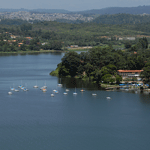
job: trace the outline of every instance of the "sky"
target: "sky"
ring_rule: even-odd
[[[0,8],[9,8],[18,9],[22,8],[29,9],[36,9],[40,8],[45,9],[63,9],[71,11],[81,11],[85,10],[98,9],[110,7],[134,7],[146,5],[150,5],[150,0],[3,0],[2,2],[1,0]]]

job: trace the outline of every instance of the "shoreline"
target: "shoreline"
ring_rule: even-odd
[[[71,49],[67,50],[47,50],[33,51],[22,51],[12,52],[14,51],[10,52],[0,52],[0,54],[23,54],[30,53],[28,54],[41,53],[49,53],[53,52],[51,53],[57,52],[62,53],[62,52],[66,53],[64,52],[75,51],[88,51],[88,49]]]
[[[28,54],[32,53],[30,54],[39,53],[44,53],[57,52],[66,52],[62,50],[41,50],[39,51],[24,51],[10,52],[0,52],[0,54],[23,54],[30,53]]]

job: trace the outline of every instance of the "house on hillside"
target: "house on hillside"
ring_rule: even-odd
[[[117,70],[118,74],[123,77],[122,78],[122,79],[126,79],[127,78],[131,79],[136,78],[137,80],[141,80],[140,75],[140,73],[144,70]]]
[[[133,37],[125,37],[124,40],[129,40],[133,41],[137,38]]]

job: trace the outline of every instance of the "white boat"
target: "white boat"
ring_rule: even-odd
[[[70,89],[66,89],[66,92],[70,91],[68,90]]]
[[[76,90],[76,86],[75,89],[75,93],[74,91],[73,95],[77,95]]]
[[[18,88],[22,88],[22,79],[21,81],[21,85],[18,86]]]
[[[54,97],[54,94],[52,92],[51,97]]]
[[[22,88],[22,85],[19,85],[18,88]]]
[[[45,89],[48,87],[46,85],[42,87]]]
[[[55,93],[59,93],[58,90],[54,89],[53,92]]]
[[[36,85],[32,87],[34,88],[38,88],[37,83],[37,82],[36,80]]]
[[[97,94],[96,93],[92,93],[92,96],[97,96]]]
[[[22,86],[21,88],[23,91],[25,87]]]
[[[12,95],[12,92],[8,92],[8,95]]]
[[[54,92],[58,94],[59,93],[56,89]]]
[[[45,86],[42,87],[45,89],[47,88],[46,84],[46,80],[45,82]]]
[[[15,89],[16,88],[11,88],[11,91],[14,91]]]
[[[23,90],[26,91],[30,91],[27,89],[27,85],[26,83],[26,88],[25,86]]]
[[[19,90],[17,89],[13,90],[16,92],[19,92]]]
[[[107,97],[105,98],[110,100],[111,98],[112,97]]]
[[[66,95],[69,93],[65,92],[62,94]]]
[[[62,87],[62,84],[57,84],[58,87]]]
[[[59,87],[62,87],[61,80],[60,78],[60,83],[56,85]]]
[[[26,88],[24,88],[23,91],[30,91]]]
[[[34,86],[32,87],[34,88],[38,88],[38,86],[36,85]]]

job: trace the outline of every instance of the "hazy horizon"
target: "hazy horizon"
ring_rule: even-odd
[[[16,0],[10,1],[12,0],[6,0],[2,2],[0,8],[7,9],[22,9],[20,8],[29,9],[62,9],[70,11],[81,11],[95,9],[99,9],[111,7],[134,7],[146,5],[146,6],[150,5],[150,1],[148,0],[125,0],[127,1],[119,0],[112,0],[114,1],[108,0],[104,0],[106,1],[100,0],[92,0],[94,1],[88,0],[78,0],[74,1],[64,0],[63,1],[59,0],[52,1],[47,0],[43,0],[42,3],[38,0],[28,0],[24,1]]]

